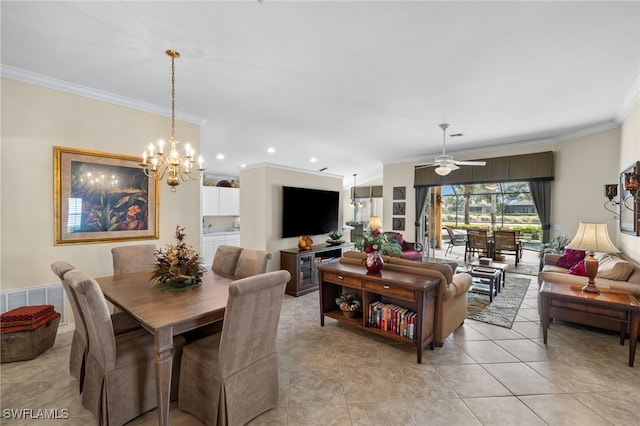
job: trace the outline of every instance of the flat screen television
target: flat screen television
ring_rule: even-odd
[[[312,235],[327,234],[338,230],[339,201],[340,195],[338,191],[321,190],[286,186],[282,186],[282,238],[295,237],[303,235]]]

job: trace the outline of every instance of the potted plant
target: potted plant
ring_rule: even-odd
[[[548,243],[544,243],[539,254],[539,258],[544,258],[545,253],[558,254],[562,254],[566,245],[571,241],[568,237],[561,235],[557,235],[551,239]]]
[[[356,312],[361,306],[361,302],[356,294],[352,293],[344,293],[339,296],[335,301],[342,311],[345,316],[351,318],[355,316]]]
[[[176,226],[176,236],[177,244],[171,245],[167,245],[166,251],[159,249],[155,252],[156,260],[151,277],[157,279],[156,288],[163,290],[169,290],[184,289],[193,286],[199,286],[202,282],[202,277],[205,270],[201,263],[201,259],[198,252],[184,241],[185,237],[184,228]]]
[[[342,233],[335,231],[329,234],[329,239],[326,241],[331,245],[338,245],[343,243],[342,237]]]

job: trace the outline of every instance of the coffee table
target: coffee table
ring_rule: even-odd
[[[598,294],[581,291],[581,286],[572,286],[565,284],[543,281],[539,291],[540,303],[541,310],[540,315],[543,332],[543,342],[547,344],[547,332],[551,318],[550,313],[552,307],[561,308],[565,310],[583,313],[593,317],[611,319],[620,322],[620,344],[624,345],[627,326],[629,326],[630,341],[629,356],[629,366],[633,367],[637,342],[638,332],[640,328],[640,303],[631,293],[620,290],[604,289]]]
[[[500,280],[500,287],[504,287],[506,283],[506,269],[508,268],[508,264],[504,263],[497,262],[493,262],[493,261],[488,264],[480,264],[480,260],[476,260],[470,263],[474,269],[479,268],[493,269],[501,271]]]
[[[497,294],[500,290],[501,276],[501,271],[497,269],[483,270],[479,270],[474,267],[469,273],[472,277],[472,285],[468,291],[474,293],[484,294],[489,295],[490,304],[493,300],[493,296]]]

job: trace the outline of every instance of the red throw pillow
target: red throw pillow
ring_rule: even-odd
[[[585,251],[579,250],[568,249],[564,249],[564,253],[558,260],[555,265],[561,267],[568,269],[570,269],[575,265],[583,260],[585,256]]]
[[[584,265],[584,262],[581,261],[577,263],[572,267],[570,269],[568,272],[570,274],[582,276],[588,276]]]

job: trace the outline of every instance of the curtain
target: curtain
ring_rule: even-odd
[[[422,243],[423,239],[420,232],[422,215],[427,199],[429,191],[429,186],[419,186],[415,188],[415,224],[414,222],[415,230],[415,241]],[[427,249],[427,255],[429,252]]]
[[[551,203],[551,198],[552,180],[533,180],[528,182],[530,190],[542,227],[542,242],[543,244],[548,242],[550,238],[551,219],[550,215]]]

